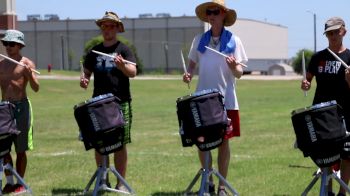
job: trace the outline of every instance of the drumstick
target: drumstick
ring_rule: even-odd
[[[209,50],[222,56],[228,58],[228,56],[218,51],[207,46],[204,47],[208,49],[209,49]],[[248,66],[241,62],[236,63],[241,65],[242,65],[242,66],[247,68]]]
[[[24,67],[25,67],[27,66],[9,57],[2,54],[0,54],[0,56],[16,64],[20,65]],[[40,72],[34,69],[30,68],[32,71],[38,74],[40,74]]]
[[[337,60],[341,62],[341,63],[346,69],[350,67],[339,57],[332,51],[328,48],[327,49]]]
[[[304,51],[303,49],[302,56],[302,66],[303,76],[303,80],[306,80],[306,75],[305,60]],[[308,96],[307,95],[307,91],[305,90],[304,90],[304,97]]]
[[[80,65],[81,77],[84,78],[85,78],[84,68],[82,62],[83,61],[80,61]]]
[[[94,50],[91,51],[94,52],[94,53],[109,57],[114,59],[116,57],[112,55],[111,55],[101,52]],[[136,65],[136,63],[126,60],[123,59],[123,62],[129,64]]]
[[[186,64],[184,58],[182,50],[181,51],[181,56],[183,68],[185,74],[187,75],[188,73],[186,68]],[[188,84],[188,89],[190,89],[190,83],[186,83]]]

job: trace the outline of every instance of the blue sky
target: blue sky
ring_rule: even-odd
[[[317,38],[317,51],[327,47],[327,41],[323,34],[324,23],[329,18],[333,16],[340,16],[346,21],[348,32],[350,29],[350,0],[335,0],[331,1],[321,0],[258,0],[226,0],[226,5],[230,8],[235,9],[239,18],[252,19],[282,25],[288,28],[289,43],[288,44],[289,57],[294,56],[297,51],[303,48],[314,50],[313,12],[316,14]],[[150,13],[154,15],[158,13],[170,13],[171,16],[194,16],[195,7],[200,4],[208,1],[198,0],[126,0],[128,1],[116,0],[16,0],[16,11],[20,20],[25,20],[27,15],[32,14],[57,14],[62,19],[70,18],[71,19],[93,19],[100,18],[106,10],[114,11],[121,17],[137,18],[139,14]],[[350,31],[344,39],[344,45],[350,48]]]

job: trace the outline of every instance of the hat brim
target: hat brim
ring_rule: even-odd
[[[327,28],[324,32],[324,34],[329,31],[340,29],[343,25],[341,24],[337,25],[335,25]]]
[[[208,7],[212,7],[216,6],[226,11],[226,16],[224,22],[224,26],[229,26],[233,25],[236,21],[237,17],[236,11],[232,9],[229,9],[217,3],[211,2],[205,2],[207,3],[203,3],[197,6],[195,10],[197,16],[200,20],[204,22],[208,22],[208,18],[206,14],[206,11]]]
[[[122,22],[118,22],[112,19],[106,18],[102,18],[104,19],[100,19],[95,21],[96,25],[100,27],[103,22],[109,21],[114,23],[118,25],[118,32],[121,32],[119,33],[125,32],[124,26]]]
[[[1,41],[10,42],[14,42],[19,44],[23,46],[24,48],[25,44],[23,41],[16,40],[10,39],[9,39],[5,37],[1,39]]]

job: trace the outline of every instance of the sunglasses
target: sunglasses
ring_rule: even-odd
[[[216,9],[212,10],[207,9],[206,11],[206,15],[208,16],[211,15],[215,15],[216,16],[220,14],[220,9]]]
[[[327,37],[328,36],[339,35],[340,29],[336,29],[338,30],[332,30],[325,33]]]
[[[118,26],[116,25],[108,25],[102,24],[100,27],[101,30],[110,30],[115,28],[116,27]]]
[[[2,43],[5,47],[10,46],[8,47],[13,47],[18,43],[14,42],[2,41]]]

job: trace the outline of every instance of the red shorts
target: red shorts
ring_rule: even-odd
[[[228,129],[225,134],[224,139],[229,139],[233,137],[239,137],[240,135],[240,123],[239,110],[227,110],[227,115],[230,120],[231,118],[231,122]]]

